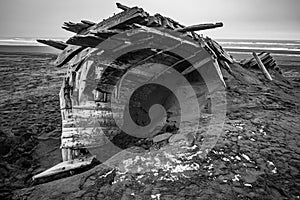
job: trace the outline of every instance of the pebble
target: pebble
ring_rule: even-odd
[[[257,177],[256,176],[252,174],[249,174],[245,176],[244,175],[243,179],[246,183],[251,184],[249,183],[254,183],[257,179]],[[246,187],[246,184],[245,185]]]

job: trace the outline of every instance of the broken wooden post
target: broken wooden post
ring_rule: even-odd
[[[130,8],[130,7],[123,5],[120,3],[116,3],[116,4],[118,8],[123,10],[124,11],[131,9]]]
[[[67,160],[73,160],[74,156],[73,154],[73,150],[69,148],[67,150]]]
[[[232,73],[231,67],[229,65],[226,61],[220,59],[219,61],[222,67],[230,73]]]
[[[67,149],[63,148],[61,150],[62,155],[62,159],[63,161],[67,161],[68,159],[68,153]]]
[[[182,28],[175,29],[176,31],[183,32],[198,31],[202,30],[211,29],[219,27],[222,27],[223,25],[222,21],[217,23],[213,24],[214,23],[204,24],[193,25]]]
[[[260,59],[254,51],[253,53],[252,53],[258,65],[263,73],[267,79],[271,81],[273,80],[271,76],[265,67]]]

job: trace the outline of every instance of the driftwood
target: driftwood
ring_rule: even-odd
[[[266,78],[271,81],[273,80],[271,76],[260,59],[254,51],[253,54],[253,55],[258,65]]]
[[[217,57],[221,60],[223,60],[231,64],[233,63],[233,59],[231,55],[224,50],[217,42],[209,38],[206,38],[205,40],[207,43],[209,47],[210,49],[211,47],[212,53],[216,54]]]
[[[131,9],[130,8],[130,7],[123,5],[120,3],[116,3],[117,7],[123,10],[124,11]]]
[[[214,24],[213,23],[205,24],[201,24],[189,26],[182,28],[175,29],[177,30],[175,31],[183,32],[198,31],[203,30],[216,28],[224,26],[223,25],[223,23],[219,22]]]
[[[101,38],[97,36],[91,35],[77,35],[71,38],[66,42],[67,44],[76,45],[84,47],[95,47],[100,43],[104,41],[106,39]]]
[[[39,39],[41,40],[37,40],[37,42],[45,44],[53,47],[60,50],[64,50],[68,45],[62,41],[49,40],[45,40]]]
[[[257,55],[265,67],[269,69],[274,69],[276,66],[276,62],[272,56],[271,57],[270,53],[264,52],[262,52],[258,54]],[[254,57],[252,58],[247,60],[243,60],[240,62],[244,67],[249,68],[259,68],[259,66],[257,62]]]
[[[80,23],[69,22],[65,22],[62,27],[63,29],[76,33],[82,33],[80,32],[91,26],[90,24],[80,22]]]
[[[76,35],[72,37],[66,42],[67,44],[76,45],[84,47],[96,47],[97,45],[105,40],[110,37],[119,33],[120,33],[120,31],[114,30],[101,30],[97,31],[90,31],[91,34],[87,35]],[[92,34],[94,35],[91,35]]]
[[[63,51],[58,57],[55,62],[56,66],[59,67],[63,66],[65,64],[70,61],[73,57],[84,49],[85,49],[85,47],[79,46],[74,46],[70,45],[63,50]]]
[[[90,26],[92,26],[96,24],[95,22],[92,22],[88,20],[81,20],[81,22]]]
[[[80,171],[81,170],[85,168],[90,168],[91,166],[95,161],[95,157],[93,156],[91,157],[85,157],[76,159],[69,161],[62,162],[37,175],[33,176],[33,181],[36,183],[42,183],[53,180],[53,176],[59,177],[60,178],[65,177]]]

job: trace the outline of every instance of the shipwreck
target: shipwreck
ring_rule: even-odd
[[[37,41],[62,50],[55,63],[57,67],[63,67],[68,69],[60,91],[60,102],[62,122],[61,147],[62,162],[55,166],[33,177],[36,182],[43,182],[89,169],[96,163],[104,163],[118,153],[120,149],[124,149],[134,146],[141,146],[146,151],[152,151],[154,145],[160,147],[179,140],[181,133],[188,146],[195,142],[196,135],[184,129],[184,121],[179,126],[178,113],[182,109],[190,109],[180,107],[181,102],[176,101],[168,90],[163,90],[156,85],[147,85],[147,80],[157,79],[170,69],[174,70],[188,81],[196,91],[197,109],[212,113],[221,111],[210,108],[214,103],[212,99],[216,90],[227,88],[222,73],[222,69],[231,74],[230,64],[238,63],[216,41],[198,34],[195,32],[224,26],[221,22],[216,23],[185,26],[168,17],[158,14],[150,15],[141,8],[124,6],[118,3],[117,7],[123,11],[98,23],[83,20],[79,23],[65,22],[62,28],[76,34],[66,41],[42,40]],[[155,116],[151,127],[143,131],[144,135],[140,137],[135,133],[135,127],[124,128],[119,126],[114,113],[121,113],[131,109],[130,115],[134,123],[140,126],[146,126],[149,122],[149,109],[154,104],[161,104],[167,112]],[[123,102],[124,107],[112,108],[113,101],[122,101],[122,87],[132,80],[141,83],[140,79],[146,87],[127,86],[128,94],[133,94],[134,99],[128,103]],[[272,67],[277,64],[266,54],[260,54],[256,59],[263,57],[259,65],[267,76],[269,76],[263,65],[267,63]],[[208,149],[213,145],[211,139],[213,135],[209,135],[208,142],[203,148]],[[242,63],[250,67],[256,66],[256,62],[253,60]],[[186,91],[185,85],[176,85],[176,90]],[[128,92],[135,89],[141,89],[138,94]],[[126,75],[132,79],[125,79]],[[157,70],[151,71],[155,66]],[[188,107],[193,107],[191,103]],[[224,115],[224,109],[221,113]]]

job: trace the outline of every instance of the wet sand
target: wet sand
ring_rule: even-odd
[[[0,77],[1,81],[0,85],[0,119],[1,123],[0,127],[0,141],[2,145],[0,147],[0,200],[13,190],[23,188],[29,185],[31,180],[32,175],[40,172],[60,162],[61,159],[59,147],[60,143],[61,123],[58,93],[61,85],[61,78],[64,73],[63,70],[56,68],[51,64],[55,59],[57,55],[47,54],[19,53],[0,53]]]

